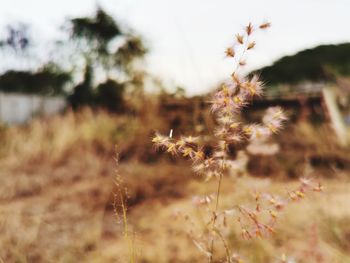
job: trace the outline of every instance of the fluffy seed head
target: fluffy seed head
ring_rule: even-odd
[[[248,92],[248,93],[251,97],[256,96],[260,97],[263,93],[264,85],[262,81],[261,82],[258,75],[254,75],[250,80],[244,82],[239,86],[241,87]]]
[[[233,48],[232,47],[228,47],[225,52],[225,53],[227,57],[231,57],[231,58],[235,57],[235,52]]]
[[[170,140],[171,139],[166,136],[161,135],[157,133],[156,134],[153,138],[152,141],[157,148],[159,148],[166,147],[168,144]]]
[[[248,36],[252,34],[253,30],[253,26],[251,22],[246,26],[246,32]]]
[[[271,23],[270,22],[266,22],[261,24],[260,24],[259,28],[262,29],[267,29],[267,28],[271,27]]]
[[[255,47],[256,43],[257,42],[252,41],[254,42],[250,42],[247,47],[247,50],[253,49]]]
[[[167,152],[173,155],[177,154],[177,150],[176,145],[175,143],[169,142],[166,147]]]
[[[244,43],[244,39],[243,35],[237,34],[236,35],[236,39],[239,44],[243,44]]]

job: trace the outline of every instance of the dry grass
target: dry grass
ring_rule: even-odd
[[[115,164],[113,157],[115,153],[114,142],[124,141],[120,151],[126,155],[136,145],[138,140],[146,140],[143,135],[148,131],[136,129],[142,125],[143,120],[124,116],[113,116],[104,112],[94,113],[88,109],[76,114],[70,112],[49,120],[36,120],[26,126],[4,128],[1,132],[2,152],[0,160],[2,166],[0,174],[0,259],[6,262],[75,262],[80,258],[85,258],[88,251],[98,251],[103,240],[110,235],[109,225],[114,229],[117,222],[110,212],[112,211],[112,194],[114,186]],[[122,165],[121,169],[130,193],[130,205],[135,205],[148,199],[163,197],[170,198],[184,194],[179,185],[183,183],[184,176],[172,177],[170,173],[180,170],[167,162],[162,166],[165,170],[163,174],[151,166],[145,166],[134,161]]]
[[[301,203],[290,206],[281,217],[277,230],[277,234],[271,236],[267,239],[259,239],[253,242],[242,240],[239,227],[230,229],[229,235],[232,247],[242,255],[249,262],[281,262],[281,256],[284,252],[288,257],[296,259],[296,262],[350,262],[350,255],[348,248],[350,244],[348,220],[350,218],[349,205],[347,201],[350,195],[347,190],[350,185],[349,181],[343,181],[341,185],[335,180],[325,182],[327,189],[325,193],[320,196],[313,196]],[[170,202],[165,202],[160,199],[152,200],[142,203],[130,212],[129,218],[136,232],[136,249],[138,253],[138,262],[204,262],[205,258],[198,250],[187,235],[188,230],[202,225],[201,218],[193,208],[193,204],[187,196]],[[270,180],[245,177],[235,181],[226,178],[223,191],[223,206],[230,206],[234,203],[249,203],[252,199],[250,188],[262,189],[274,192],[281,192],[281,188],[287,187],[292,189],[298,182],[274,182]],[[125,244],[122,239],[113,240],[99,251],[98,259],[102,257],[104,262],[122,262],[127,257]],[[210,190],[214,191],[215,184],[210,183],[204,186],[198,182],[194,182],[186,186],[186,191],[195,194],[200,194]],[[189,224],[185,218],[185,214],[197,220],[194,225]],[[218,246],[219,253],[224,257],[224,251]]]
[[[187,164],[169,159],[161,159],[153,152],[151,144],[147,145],[153,128],[169,125],[156,118],[154,125],[150,120],[153,116],[143,116],[139,118],[112,116],[102,112],[96,113],[87,110],[77,114],[69,113],[49,120],[37,120],[25,127],[10,127],[1,129],[0,210],[0,262],[125,262],[127,248],[122,236],[122,230],[113,213],[112,203],[114,187],[115,163],[114,159],[114,142],[124,142],[120,147],[122,160],[119,170],[129,190],[129,222],[136,235],[137,262],[201,262],[202,256],[187,236],[188,224],[181,215],[193,213],[191,196],[215,190],[212,183],[204,184],[193,178]],[[265,241],[261,240],[252,243],[241,240],[238,229],[233,228],[230,233],[230,241],[235,249],[252,262],[277,262],[282,253],[301,260],[297,262],[349,262],[350,232],[348,222],[350,218],[348,170],[337,171],[336,179],[324,179],[327,192],[287,209],[280,222],[278,234]],[[297,182],[289,181],[243,177],[236,182],[226,179],[223,190],[223,206],[238,202],[249,203],[251,199],[249,188],[266,188],[276,193],[285,187],[291,188]],[[301,143],[297,136],[293,141]]]
[[[313,161],[308,153],[304,155],[305,171],[297,177],[302,177],[300,186],[295,186],[294,190],[286,189],[287,184],[281,184],[279,190],[283,189],[287,197],[282,197],[266,187],[248,186],[240,186],[240,190],[244,188],[244,193],[250,192],[255,203],[245,206],[246,195],[243,200],[236,196],[231,197],[231,202],[224,206],[223,185],[229,182],[223,182],[224,178],[246,172],[247,155],[258,155],[249,162],[260,168],[262,161],[261,156],[268,156],[272,160],[280,148],[276,143],[271,143],[271,137],[279,133],[288,117],[280,106],[268,107],[260,122],[246,124],[241,118],[242,114],[253,100],[262,96],[265,85],[258,75],[248,76],[241,76],[241,67],[246,66],[246,53],[255,47],[255,42],[251,38],[252,33],[259,29],[265,29],[266,25],[257,26],[249,23],[242,34],[237,34],[234,42],[226,51],[227,57],[233,59],[232,65],[233,69],[232,73],[214,93],[210,100],[210,108],[215,120],[216,128],[204,136],[173,136],[173,128],[169,135],[156,132],[152,140],[156,148],[174,156],[181,156],[192,161],[193,172],[203,177],[208,181],[214,178],[217,182],[217,188],[203,195],[195,198],[196,208],[201,206],[203,210],[193,208],[178,212],[183,218],[182,228],[188,228],[187,232],[189,237],[200,252],[204,255],[201,259],[192,257],[184,259],[180,258],[174,259],[174,262],[183,261],[206,261],[210,263],[217,262],[245,262],[244,257],[253,262],[271,262],[278,259],[278,252],[272,257],[274,250],[270,243],[266,243],[261,240],[266,236],[279,235],[276,226],[281,213],[288,203],[298,203],[312,192],[323,192],[323,185],[319,182],[315,182],[315,178],[311,178]],[[321,254],[317,249],[318,241],[316,225],[312,234],[313,244],[309,257],[313,257],[317,263],[327,258],[327,261],[335,261],[335,257]],[[245,242],[239,242],[237,228],[241,228],[241,239],[251,241],[247,247],[249,252],[244,252]],[[168,254],[164,260],[158,254],[151,262],[155,260],[164,261],[174,257]],[[279,260],[285,263],[290,261],[283,252]],[[306,133],[303,139],[307,139],[307,133],[311,129],[301,129],[296,132]],[[210,150],[208,148],[208,136],[212,142]],[[318,149],[322,153],[324,149],[320,148],[312,150],[318,154]],[[154,236],[150,241],[163,240]],[[255,248],[256,243],[264,247],[263,249]],[[285,227],[290,227],[295,221],[290,221]],[[316,144],[312,137],[310,145]],[[226,193],[231,196],[232,188]],[[197,213],[198,219],[193,219]],[[298,256],[298,262],[303,259]],[[328,142],[322,142],[325,146]]]

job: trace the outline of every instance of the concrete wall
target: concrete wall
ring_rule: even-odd
[[[15,124],[24,123],[28,121],[35,116],[42,115],[51,115],[57,113],[61,111],[65,108],[66,104],[65,99],[61,97],[47,97],[35,95],[18,94],[0,93],[0,122],[8,124]]]

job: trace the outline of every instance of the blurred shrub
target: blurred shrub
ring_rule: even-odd
[[[124,85],[110,79],[109,78],[106,82],[102,83],[97,86],[97,101],[98,105],[106,109],[111,112],[121,112],[125,110],[125,107],[123,99],[123,95],[125,87]]]
[[[34,94],[57,95],[64,94],[64,86],[71,80],[71,76],[69,72],[65,72],[58,66],[54,64],[48,64],[36,71],[31,71],[11,70],[7,71],[0,76],[0,90],[6,92],[17,92],[30,94]]]

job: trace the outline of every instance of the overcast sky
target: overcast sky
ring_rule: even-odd
[[[98,4],[102,6],[120,22],[132,28],[143,36],[150,50],[146,63],[148,70],[166,80],[184,86],[190,94],[200,93],[208,90],[211,86],[230,74],[231,65],[224,57],[224,49],[231,43],[235,33],[242,29],[249,21],[256,23],[267,20],[271,21],[273,26],[269,32],[258,36],[256,50],[248,61],[250,69],[269,64],[282,56],[292,54],[300,50],[322,44],[346,42],[350,42],[350,0],[220,0],[70,0],[0,0],[0,28],[12,22],[25,22],[30,24],[38,37],[47,40],[58,37],[59,27],[67,17],[71,17],[91,14]]]

